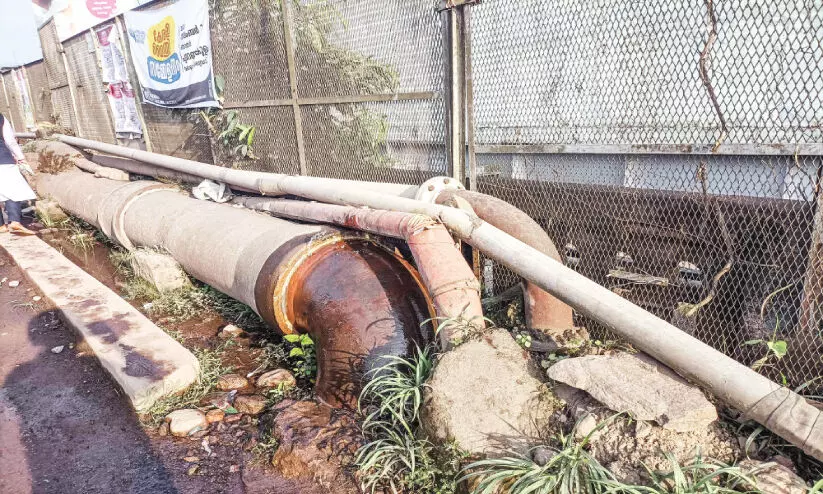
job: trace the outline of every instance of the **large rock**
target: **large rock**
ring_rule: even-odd
[[[56,201],[44,200],[38,200],[35,205],[36,212],[41,221],[45,226],[50,227],[68,220],[68,216],[60,207]]]
[[[174,436],[184,437],[203,429],[205,429],[208,425],[205,414],[198,410],[190,409],[181,409],[173,412],[165,417],[165,421],[169,423],[169,430]]]
[[[131,264],[135,274],[152,284],[158,291],[163,292],[171,291],[185,287],[190,284],[188,277],[174,258],[169,255],[149,249],[138,249],[132,252]]]
[[[326,406],[310,401],[295,401],[287,399],[277,405],[273,428],[273,434],[278,442],[278,448],[271,462],[285,479],[293,479],[309,477],[331,492],[340,493],[355,493],[360,492],[351,478],[346,474],[345,465],[350,464],[361,442],[361,437],[353,415],[342,410],[333,410]]]
[[[456,441],[457,445],[470,453],[497,456],[514,452],[525,453],[533,446],[541,443],[540,436],[546,429],[551,415],[559,403],[545,386],[537,378],[537,371],[532,367],[527,353],[515,342],[506,330],[496,329],[485,334],[479,339],[463,343],[441,357],[428,383],[422,417],[423,425],[428,434],[438,441]]]
[[[598,401],[614,411],[629,412],[634,419],[652,421],[667,429],[679,432],[703,431],[718,418],[716,408],[697,387],[691,385],[670,370],[648,357],[622,353],[615,355],[593,355],[563,360],[548,368],[548,376],[552,379],[585,391]]]

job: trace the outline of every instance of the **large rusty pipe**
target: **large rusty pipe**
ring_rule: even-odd
[[[582,275],[470,213],[458,209],[354,187],[344,187],[311,177],[268,174],[230,170],[184,161],[164,161],[163,166],[233,185],[246,185],[264,195],[292,195],[329,203],[427,215],[440,221],[456,236],[587,316],[609,327],[620,336],[685,377],[705,387],[717,397],[818,459],[823,460],[823,413],[798,394],[776,383]],[[83,146],[83,141],[114,154],[125,148],[60,136],[67,143]]]
[[[479,291],[479,283],[446,228],[427,216],[292,200],[243,196],[235,199],[236,203],[252,209],[269,212],[276,216],[304,221],[339,225],[362,231],[401,239],[407,242],[414,258],[417,268],[432,299],[439,319],[443,324],[439,335],[441,343],[446,347],[459,335],[452,334],[456,328],[465,328],[465,323],[478,328],[485,327]]]
[[[426,338],[420,331],[420,324],[432,315],[431,305],[417,272],[400,257],[370,238],[343,230],[323,226],[299,224],[243,209],[193,199],[166,185],[150,181],[116,182],[78,171],[55,175],[37,174],[37,191],[54,199],[65,209],[99,228],[113,239],[128,247],[156,247],[171,254],[190,275],[249,305],[269,323],[285,332],[308,332],[318,344],[318,364],[317,397],[331,405],[354,405],[363,373],[374,367],[381,355],[403,355]]]
[[[563,262],[553,241],[542,227],[523,211],[503,200],[477,192],[462,190],[445,190],[437,196],[436,203],[460,208],[465,202],[478,217],[558,262]],[[572,308],[541,288],[533,282],[526,281],[524,293],[524,305],[527,327],[545,332],[550,336],[563,338],[564,332],[574,327]]]

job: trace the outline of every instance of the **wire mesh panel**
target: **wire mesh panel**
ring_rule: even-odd
[[[116,143],[114,128],[105,85],[102,80],[102,73],[98,63],[95,45],[91,34],[85,33],[69,40],[64,43],[64,47],[70,74],[69,79],[74,89],[77,115],[80,130],[82,137],[109,143]]]
[[[70,90],[68,86],[64,86],[59,88],[55,88],[51,90],[51,95],[54,114],[57,125],[75,130],[77,129],[77,125],[72,103]]]
[[[214,71],[225,80],[223,95],[226,104],[289,98],[290,94],[289,77],[285,48],[281,6],[279,0],[266,0],[259,2],[231,0],[214,0],[211,4],[211,25]]]
[[[443,129],[444,111],[442,99],[422,102],[414,101],[306,106],[302,108],[303,125],[306,142],[306,153],[309,169],[313,175],[325,177],[403,183],[420,183],[433,176],[444,174],[447,166],[443,143],[445,139]]]
[[[446,170],[444,143],[445,110],[441,94],[443,87],[443,63],[440,19],[433,2],[428,0],[403,2],[338,1],[311,3],[294,2],[292,9],[298,95],[305,101],[301,109],[308,172],[312,175],[364,180],[417,183]]]
[[[553,237],[567,265],[744,363],[794,387],[821,375],[823,279],[823,226],[817,206],[822,157],[789,154],[799,145],[823,142],[821,97],[823,82],[823,9],[810,1],[634,2],[543,0],[487,0],[473,8],[472,38],[478,177],[478,190],[509,200],[535,218]],[[500,292],[520,280],[510,272],[486,259],[484,277],[487,292]],[[676,147],[680,154],[625,154],[615,149],[655,150],[667,145]],[[579,323],[602,335],[606,329],[580,317]],[[725,155],[705,154],[714,147]]]
[[[823,50],[818,40],[823,33],[823,10],[817,2],[794,0],[780,2],[732,0],[720,2],[635,2],[543,0],[488,0],[473,9],[473,48],[478,142],[485,143],[657,143],[694,144],[715,143],[727,128],[726,143],[823,141],[820,123],[823,111],[820,95],[823,90]]]
[[[41,61],[26,66],[26,73],[30,89],[33,109],[36,121],[51,121],[53,112],[50,89],[47,73],[47,68],[45,62]]]
[[[68,79],[62,57],[62,48],[53,18],[40,28],[39,33],[49,83],[51,88],[56,88],[68,85]]]
[[[2,75],[2,81],[4,85],[8,106],[7,112],[5,114],[9,119],[12,125],[16,131],[21,132],[26,131],[25,118],[23,112],[23,107],[20,96],[13,74],[9,72]]]
[[[153,152],[209,163],[213,163],[208,131],[205,128],[198,112],[182,109],[177,110],[160,107],[143,103],[142,108],[146,126],[146,130]]]

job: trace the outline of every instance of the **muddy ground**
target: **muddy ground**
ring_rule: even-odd
[[[249,423],[217,435],[209,443],[213,457],[203,451],[202,439],[159,437],[153,429],[144,427],[125,398],[94,357],[82,351],[73,332],[61,320],[56,310],[43,299],[35,302],[32,297],[41,296],[0,248],[0,279],[8,279],[0,288],[0,446],[0,493],[194,493],[303,493],[322,492],[311,484],[283,479],[271,468],[248,451],[255,426]],[[175,325],[194,343],[208,344],[223,322],[218,316]],[[87,270],[116,289],[117,280],[103,248],[86,255]],[[241,349],[226,354],[227,364],[248,367],[254,362]],[[7,281],[20,280],[20,286],[10,288]],[[51,349],[60,346],[65,348],[59,353],[53,353]],[[198,462],[183,460],[195,456]]]

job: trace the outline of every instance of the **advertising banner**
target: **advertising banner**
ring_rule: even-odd
[[[54,0],[48,4],[44,3],[34,2],[35,9],[40,11],[44,17],[49,14],[53,15],[59,39],[63,41],[127,11],[146,3],[152,0]]]
[[[144,102],[159,106],[175,108],[218,107],[213,75],[208,10],[208,2],[201,0],[182,0],[161,9],[142,12],[128,12],[124,14],[131,48],[132,61],[138,75]]]
[[[102,80],[108,84],[108,99],[114,119],[115,132],[119,134],[142,134],[142,126],[138,114],[133,90],[129,80],[120,35],[120,30],[116,24],[112,24],[95,29],[102,62]]]

